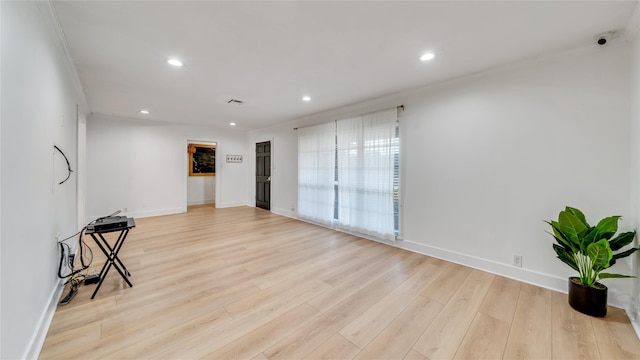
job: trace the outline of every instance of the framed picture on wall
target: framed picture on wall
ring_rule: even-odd
[[[205,144],[190,144],[188,145],[189,161],[189,176],[215,176],[215,145]]]

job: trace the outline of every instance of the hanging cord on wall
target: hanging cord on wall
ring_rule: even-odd
[[[67,164],[68,168],[68,174],[66,178],[63,181],[59,182],[60,185],[67,181],[70,178],[71,174],[73,171],[71,168],[70,163],[68,159],[62,150],[55,145],[54,146],[54,147],[64,158]]]

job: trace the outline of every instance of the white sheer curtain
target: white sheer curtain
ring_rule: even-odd
[[[322,224],[331,225],[334,217],[335,181],[335,143],[336,135],[334,122],[318,125],[298,129],[298,215],[302,218]]]
[[[391,240],[395,238],[394,207],[394,168],[399,146],[396,134],[397,110],[394,108],[387,110],[337,121],[337,142],[338,224],[340,228],[350,231],[374,236],[379,238]]]

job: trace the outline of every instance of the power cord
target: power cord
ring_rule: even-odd
[[[54,146],[54,147],[64,158],[67,164],[68,170],[68,174],[66,178],[63,181],[59,182],[59,185],[63,184],[65,182],[70,178],[71,174],[73,171],[71,168],[70,163],[68,159],[64,153],[60,148],[55,145]]]
[[[89,274],[79,274],[83,271],[87,270],[90,266],[93,260],[93,253],[91,248],[83,241],[83,236],[88,227],[94,224],[98,221],[107,218],[112,217],[120,213],[120,209],[112,214],[98,218],[92,221],[75,234],[59,241],[61,255],[59,264],[58,273],[58,278],[69,278],[65,284],[70,284],[70,291],[60,302],[61,305],[65,305],[69,303],[72,298],[77,294],[80,282],[86,278]],[[74,270],[74,265],[75,255],[71,253],[71,248],[65,241],[73,238],[78,235],[80,262],[82,266],[79,270]],[[68,269],[70,269],[69,273],[65,275],[62,274],[62,266],[65,262]],[[85,259],[85,248],[88,255],[88,259]]]

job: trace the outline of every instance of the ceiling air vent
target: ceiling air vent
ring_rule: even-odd
[[[227,104],[237,105],[241,105],[245,104],[245,101],[237,99],[229,99],[227,102]]]

